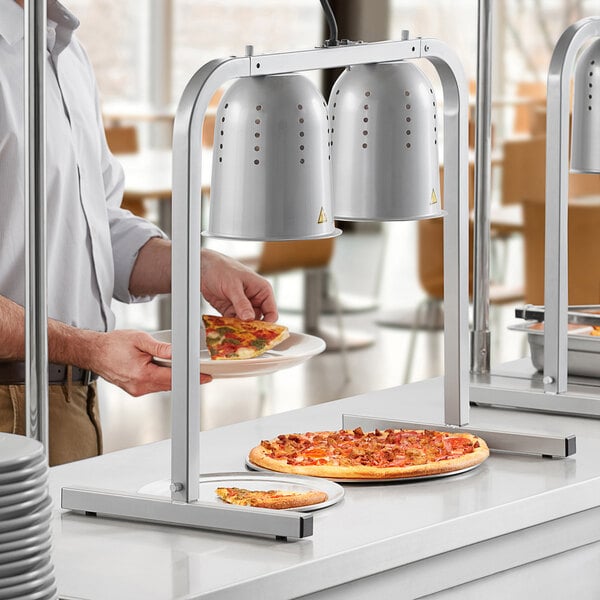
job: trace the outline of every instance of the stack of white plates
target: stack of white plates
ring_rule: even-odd
[[[42,444],[35,440],[21,436],[0,433],[0,600],[5,599],[15,600],[20,599],[37,600],[57,598],[57,593],[51,557],[51,501],[48,491],[48,468]]]

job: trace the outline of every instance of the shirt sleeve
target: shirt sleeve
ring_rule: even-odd
[[[133,296],[129,291],[129,282],[132,270],[140,249],[151,239],[159,237],[167,240],[167,235],[158,227],[147,220],[134,215],[129,211],[120,208],[123,196],[124,184],[124,175],[122,167],[109,150],[104,133],[98,93],[96,91],[96,109],[99,129],[101,136],[102,171],[113,254],[114,272],[114,285],[113,298],[125,303],[142,302],[150,300],[152,296]]]

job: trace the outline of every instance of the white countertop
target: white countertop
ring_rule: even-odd
[[[289,598],[317,592],[369,576],[394,574],[421,564],[426,570],[415,570],[395,597],[414,597],[518,565],[600,539],[600,528],[589,525],[600,521],[600,438],[597,420],[484,408],[471,408],[471,425],[501,430],[577,435],[577,455],[562,460],[494,453],[482,466],[468,473],[440,479],[409,483],[347,484],[343,502],[315,513],[314,536],[286,543],[272,539],[80,516],[59,510],[60,486],[82,486],[133,492],[149,482],[170,477],[170,442],[161,442],[51,469],[51,492],[55,501],[54,558],[61,597],[102,599],[229,598]],[[201,433],[201,471],[206,472],[243,471],[247,451],[262,440],[284,432],[340,428],[342,412],[425,422],[442,422],[441,378],[349,398]],[[480,563],[468,558],[437,584],[427,574],[426,563],[472,547],[477,543]],[[528,531],[516,555],[501,549],[502,540],[512,540]],[[570,539],[559,534],[561,522],[572,534]]]

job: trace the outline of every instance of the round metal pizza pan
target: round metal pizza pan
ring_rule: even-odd
[[[215,492],[216,487],[236,487],[263,491],[275,489],[297,492],[318,491],[324,492],[329,496],[326,501],[316,504],[290,509],[281,509],[305,512],[319,510],[335,504],[341,501],[344,495],[344,488],[331,480],[289,474],[282,474],[269,471],[264,473],[235,472],[202,474],[199,477],[199,494],[198,501],[225,505]],[[145,485],[136,492],[141,495],[157,496],[171,498],[170,480],[164,479]]]
[[[400,483],[404,482],[406,483],[443,478],[444,477],[452,476],[468,472],[480,466],[482,463],[462,469],[443,473],[429,475],[408,477],[388,478],[331,478],[311,476],[311,478],[340,483],[360,483],[369,484]],[[246,467],[253,471],[275,473],[275,472],[265,468],[256,465],[246,458]]]

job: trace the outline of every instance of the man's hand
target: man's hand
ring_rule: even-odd
[[[264,278],[235,260],[212,250],[202,249],[201,260],[201,292],[206,300],[224,316],[236,316],[244,320],[261,319],[272,322],[277,320],[278,314],[273,291],[270,284]],[[130,277],[129,290],[135,296],[144,296],[171,292],[171,241],[153,237],[140,249]]]
[[[121,330],[105,333],[76,328],[56,320],[48,319],[48,354],[50,362],[72,365],[91,370],[134,396],[171,389],[171,368],[160,366],[152,362],[153,356],[171,360],[171,344],[158,341],[147,333],[136,331]],[[0,337],[3,341],[0,351],[0,360],[23,360],[25,355],[25,323],[23,307],[0,295]],[[200,383],[207,383],[212,379],[209,375],[201,374]]]
[[[151,392],[166,391],[171,390],[171,369],[151,362],[154,356],[165,359],[171,359],[171,344],[158,341],[150,335],[142,332],[129,330],[117,330],[109,333],[99,334],[96,338],[96,347],[91,358],[89,368],[110,382],[120,387],[133,396],[140,396]],[[212,380],[209,375],[201,374],[201,383],[206,383]]]
[[[278,313],[272,288],[268,281],[239,262],[219,253],[205,249],[202,252],[202,263],[201,292],[205,299],[224,316],[236,316],[244,320],[261,319],[272,322],[277,321]]]

